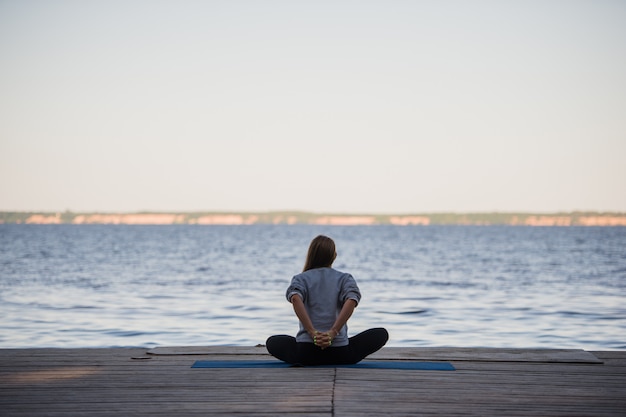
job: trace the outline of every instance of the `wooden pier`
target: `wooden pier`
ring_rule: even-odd
[[[416,371],[380,369],[320,368],[254,369],[191,369],[195,360],[272,360],[263,347],[203,347],[158,348],[151,351],[139,348],[90,349],[0,349],[0,416],[217,416],[221,415],[256,416],[426,416],[430,415],[519,416],[626,416],[626,351],[589,352],[570,350],[539,350],[444,348],[384,348],[367,360],[447,361],[454,365],[457,371]]]

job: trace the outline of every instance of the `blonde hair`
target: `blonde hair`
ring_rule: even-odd
[[[319,235],[312,240],[309,247],[306,260],[304,267],[303,272],[312,269],[324,267],[330,267],[336,258],[336,250],[334,241],[327,236]]]

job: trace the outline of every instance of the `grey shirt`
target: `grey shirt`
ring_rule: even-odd
[[[328,330],[332,327],[346,300],[351,299],[360,302],[361,293],[352,275],[338,271],[332,268],[327,267],[309,270],[294,276],[286,292],[289,302],[294,294],[298,294],[302,299],[307,312],[315,328],[322,331]],[[347,325],[344,325],[338,335],[334,338],[332,346],[339,347],[348,345]],[[296,338],[296,342],[306,342],[313,343],[312,339],[301,323]]]

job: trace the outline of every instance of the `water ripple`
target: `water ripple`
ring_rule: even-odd
[[[349,324],[351,334],[371,327],[384,326],[391,332],[391,346],[464,346],[623,349],[626,344],[626,313],[623,290],[626,286],[626,228],[429,227],[332,227],[296,226],[202,227],[186,226],[48,226],[0,225],[0,347],[82,347],[231,344],[252,345],[263,343],[269,334],[295,333],[298,323],[284,293],[292,276],[301,270],[309,240],[322,232],[335,238],[339,255],[335,267],[353,273],[364,295]]]

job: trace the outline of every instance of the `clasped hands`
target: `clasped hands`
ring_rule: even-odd
[[[323,350],[331,346],[333,339],[337,336],[337,332],[331,330],[324,332],[319,331],[315,330],[311,336],[312,336],[315,347],[316,346]]]

